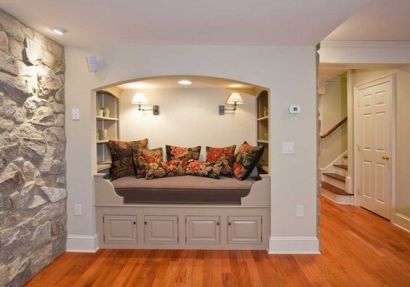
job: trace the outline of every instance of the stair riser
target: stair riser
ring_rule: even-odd
[[[347,170],[342,169],[340,168],[334,167],[333,166],[332,171],[326,171],[329,172],[333,172],[343,176],[347,176],[348,175]]]
[[[347,176],[348,175],[347,170],[346,170],[332,166],[326,169],[323,169],[321,170],[322,176],[324,172],[328,173],[336,173],[343,176]]]
[[[330,177],[329,176],[323,175],[323,181],[325,181],[341,189],[346,191],[346,188],[345,183]]]

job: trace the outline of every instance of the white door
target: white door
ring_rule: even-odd
[[[358,115],[356,129],[358,155],[358,176],[359,202],[361,206],[385,218],[390,219],[390,213],[392,198],[392,112],[393,86],[393,77],[389,76],[356,87],[356,91],[358,110]]]

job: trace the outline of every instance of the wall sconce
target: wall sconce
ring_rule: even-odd
[[[148,104],[148,100],[147,99],[143,93],[142,93],[139,92],[134,95],[132,100],[131,103],[135,105],[138,105],[138,111],[153,111],[153,115],[159,115],[159,106],[157,105],[153,105],[152,108],[142,108],[142,105],[146,105]]]
[[[231,93],[227,101],[226,100],[226,104],[234,106],[230,108],[226,108],[225,105],[219,105],[219,113],[220,115],[224,115],[225,113],[225,111],[236,111],[237,107],[237,105],[239,105],[243,104],[243,102],[242,98],[238,92],[235,92]]]

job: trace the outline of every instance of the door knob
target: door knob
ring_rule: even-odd
[[[389,156],[385,155],[381,157],[383,158],[381,159],[388,160],[391,158]]]

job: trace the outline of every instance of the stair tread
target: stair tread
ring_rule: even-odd
[[[334,179],[338,180],[342,182],[346,182],[346,176],[341,175],[336,173],[322,173],[325,175]]]
[[[321,184],[322,188],[323,188],[333,193],[338,195],[353,196],[353,194],[348,193],[344,190],[340,188],[333,185],[332,184],[325,181],[322,181]]]
[[[348,170],[348,166],[345,164],[335,164],[332,166],[346,170]]]

